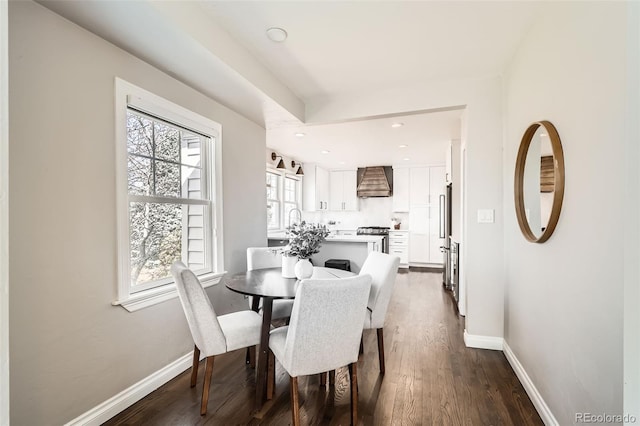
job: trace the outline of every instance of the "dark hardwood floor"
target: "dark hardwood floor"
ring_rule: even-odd
[[[541,420],[502,352],[466,348],[463,341],[464,319],[458,316],[451,298],[441,285],[441,273],[413,272],[398,274],[385,328],[386,375],[379,376],[375,329],[366,331],[364,337],[365,351],[358,362],[359,425],[543,425]],[[278,365],[276,395],[259,414],[252,411],[255,394],[254,370],[245,364],[245,351],[236,352],[216,357],[207,416],[198,415],[204,366],[201,362],[198,384],[194,389],[189,387],[189,371],[185,372],[110,420],[105,425],[287,425],[291,423],[289,378]],[[349,391],[348,372],[345,368],[336,372],[336,386],[328,388],[320,387],[319,376],[299,378],[300,409],[302,424],[315,425],[349,425]]]

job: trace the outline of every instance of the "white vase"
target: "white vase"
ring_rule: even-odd
[[[282,276],[286,278],[296,278],[295,269],[296,264],[298,261],[297,257],[290,256],[286,256],[282,255]]]
[[[313,271],[313,266],[309,259],[300,259],[295,265],[295,276],[300,280],[312,277]]]

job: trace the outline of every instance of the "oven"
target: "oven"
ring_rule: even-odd
[[[379,236],[383,237],[382,240],[382,252],[389,254],[389,232],[390,228],[388,227],[366,226],[368,227],[361,227],[357,228],[357,235],[366,235]]]

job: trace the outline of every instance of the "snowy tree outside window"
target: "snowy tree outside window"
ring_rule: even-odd
[[[207,223],[211,223],[211,202],[207,179],[210,174],[207,162],[207,153],[211,148],[212,138],[128,107],[127,112],[127,162],[128,172],[130,275],[132,291],[146,289],[171,281],[170,267],[175,260],[182,260],[194,271],[211,271]]]

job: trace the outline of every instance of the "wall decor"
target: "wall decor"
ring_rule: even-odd
[[[542,243],[548,240],[553,233],[559,220],[564,194],[565,171],[563,150],[559,135],[554,125],[548,121],[539,121],[531,124],[524,133],[521,141],[516,160],[514,190],[516,214],[519,226],[524,236],[529,242]]]

